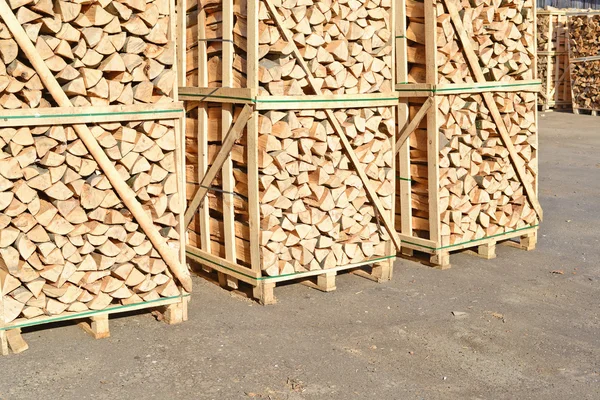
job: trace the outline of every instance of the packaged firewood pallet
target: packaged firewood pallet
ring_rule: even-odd
[[[539,95],[538,102],[542,110],[571,108],[571,89],[569,61],[567,43],[567,11],[548,7],[537,11],[537,33],[538,75],[542,83],[542,89]]]
[[[391,0],[293,0],[263,0],[251,2],[236,0],[202,0],[180,5],[187,13],[180,37],[187,59],[181,61],[180,97],[186,101],[186,172],[188,207],[184,222],[188,230],[188,257],[219,273],[220,283],[236,288],[240,282],[251,284],[255,298],[265,304],[273,301],[273,288],[277,282],[316,278],[316,285],[324,290],[333,290],[336,272],[369,266],[366,272],[379,281],[391,278],[392,264],[399,242],[393,226],[395,174],[393,158],[397,96],[394,91],[393,34],[393,4]]]
[[[92,319],[83,325],[96,337],[108,337],[108,314],[149,307],[168,306],[167,319],[173,322],[185,319],[185,306],[192,282],[184,264],[182,224],[185,196],[180,137],[184,117],[182,105],[177,102],[173,7],[168,1],[14,1],[0,0],[0,180],[0,348],[5,355],[9,346],[17,353],[27,347],[18,334],[23,327],[70,319]]]
[[[532,0],[500,2],[485,0],[476,4],[465,0],[438,0],[431,2],[408,0],[397,2],[396,21],[398,91],[400,98],[396,151],[398,167],[396,214],[396,227],[402,242],[402,253],[410,256],[416,251],[429,254],[431,263],[443,268],[449,267],[449,253],[454,250],[476,247],[481,255],[488,258],[494,257],[496,241],[521,237],[521,245],[529,250],[535,246],[537,228],[542,216],[537,194],[537,98],[541,82],[536,79],[535,6]]]
[[[589,112],[596,116],[600,109],[600,11],[577,11],[567,13],[568,37],[568,46],[572,93],[572,105],[574,113]]]

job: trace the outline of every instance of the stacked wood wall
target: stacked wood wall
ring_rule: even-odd
[[[588,13],[567,14],[568,21],[569,37],[568,42],[572,92],[572,104],[574,110],[582,109],[596,111],[600,111],[600,47],[599,43],[600,33],[600,13],[596,12],[586,12]]]
[[[154,228],[175,254],[180,254],[182,192],[178,148],[181,112],[176,103],[174,44],[172,37],[172,9],[168,1],[89,2],[47,1],[10,2],[13,14],[4,9],[0,16],[0,81],[3,127],[0,132],[0,304],[3,316],[0,326],[26,320],[43,322],[49,316],[64,316],[181,295],[180,286],[168,266],[80,137],[79,132],[84,123],[154,224]],[[33,44],[35,57],[43,61],[42,70],[35,69],[32,58],[16,42],[20,40]],[[44,76],[50,81],[56,81],[68,99],[57,100],[56,92],[48,89]],[[22,26],[23,32],[14,32],[10,22]],[[75,108],[65,107],[69,101]]]
[[[571,105],[571,88],[567,38],[566,12],[552,8],[537,11],[537,27],[538,33],[537,37],[538,51],[538,75],[542,82],[542,89],[538,101],[544,110],[552,108],[559,108]]]
[[[329,1],[271,2],[281,23],[300,51],[302,62],[297,59],[294,49],[264,1],[258,1],[251,17],[246,1],[207,1],[187,4],[187,37],[186,86],[203,88],[239,88],[237,97],[218,104],[210,90],[202,91],[208,95],[183,96],[187,101],[186,150],[188,201],[192,199],[227,133],[246,103],[256,109],[216,179],[212,182],[206,199],[188,227],[189,245],[254,271],[260,276],[278,276],[345,266],[393,255],[390,238],[329,116],[332,111],[348,140],[372,189],[376,193],[389,219],[393,208],[394,188],[393,138],[395,134],[392,19],[392,1]],[[253,217],[257,222],[257,231],[252,231]],[[310,71],[310,77],[303,67],[304,62]],[[233,18],[225,15],[233,11]]]
[[[397,27],[399,112],[400,145],[397,149],[399,176],[396,225],[405,248],[436,254],[436,263],[441,263],[439,255],[453,249],[475,246],[483,240],[536,226],[539,220],[532,204],[537,204],[537,131],[536,92],[540,87],[536,79],[535,9],[532,1],[480,2],[476,8],[468,1],[436,1],[431,5],[417,1],[401,0]],[[515,161],[511,161],[508,146],[501,133],[504,129],[507,133],[522,174],[517,173]],[[448,2],[458,10],[457,22],[452,19]],[[525,193],[523,181],[534,190]],[[468,49],[464,41],[468,39]]]

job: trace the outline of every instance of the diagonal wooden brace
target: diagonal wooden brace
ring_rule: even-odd
[[[245,105],[242,111],[236,121],[227,134],[217,155],[214,161],[200,183],[199,188],[186,211],[184,219],[184,226],[187,227],[190,223],[194,215],[208,192],[208,188],[218,173],[229,156],[231,150],[236,141],[240,138],[247,123],[254,111],[252,106]]]
[[[152,221],[136,198],[136,194],[121,177],[113,164],[95,138],[86,124],[74,124],[73,128],[88,150],[103,171],[111,184],[151,242],[167,264],[170,270],[186,291],[190,292],[192,288],[192,281],[188,271],[180,262],[175,251],[169,247],[154,225]],[[62,88],[39,54],[21,25],[18,21],[5,0],[0,0],[0,16],[10,31],[13,37],[30,62],[44,84],[58,105],[62,107],[74,107]]]
[[[417,128],[431,107],[433,103],[433,98],[429,97],[424,103],[419,110],[413,119],[411,120],[409,124],[404,126],[399,134],[399,138],[396,143],[395,148],[395,154],[397,155],[401,148],[404,143],[408,138]]]
[[[540,222],[543,218],[543,212],[535,191],[531,183],[527,181],[527,177],[525,169],[525,162],[518,154],[513,144],[505,124],[494,100],[493,94],[489,92],[483,92],[482,95],[498,129],[505,146],[509,152],[509,156],[524,188],[526,192],[528,200],[538,215]],[[444,0],[452,21],[455,27],[455,31],[459,38],[463,46],[463,51],[467,59],[469,65],[478,83],[485,83],[486,79],[480,66],[478,57],[473,49],[470,39],[465,30],[461,20],[455,0]]]
[[[364,169],[354,151],[340,123],[331,109],[325,109],[325,112],[332,126],[340,138],[345,151],[347,154],[364,186],[368,197],[372,203],[376,211],[382,219],[385,227],[396,248],[400,251],[401,247],[401,241],[388,214],[381,203],[377,195],[370,185],[369,179],[364,171]],[[322,95],[320,88],[315,79],[310,69],[306,63],[288,30],[285,29],[278,13],[271,0],[263,0],[267,6],[272,17],[283,34],[285,39],[292,48],[295,57],[300,65],[304,70],[309,83],[316,95]]]

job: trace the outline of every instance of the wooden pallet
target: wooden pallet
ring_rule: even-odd
[[[368,279],[378,283],[388,282],[393,276],[393,268],[394,256],[323,270],[319,270],[273,277],[263,276],[255,277],[226,265],[209,261],[204,257],[198,254],[197,250],[188,247],[188,258],[191,262],[190,265],[193,272],[209,281],[218,285],[227,290],[232,291],[244,297],[254,300],[263,305],[270,305],[278,303],[274,293],[276,287],[281,285],[300,284],[325,292],[336,291],[336,275],[348,273]]]
[[[101,310],[78,313],[66,313],[56,316],[45,316],[32,319],[20,318],[7,325],[0,327],[0,355],[9,355],[9,350],[16,354],[20,353],[30,348],[21,335],[21,330],[25,328],[67,321],[76,321],[79,327],[96,339],[110,338],[109,321],[109,316],[139,310],[155,310],[159,319],[170,325],[187,321],[188,317],[187,307],[190,295],[185,295],[161,299],[143,303],[117,306]]]
[[[583,108],[579,108],[575,107],[574,109],[573,107],[573,113],[579,115],[587,115],[596,116],[600,115],[600,110],[589,109]]]
[[[538,226],[534,227],[520,229],[514,232],[510,232],[465,243],[461,243],[440,248],[427,248],[406,242],[399,256],[405,259],[423,263],[430,266],[443,270],[451,267],[450,257],[452,254],[465,251],[470,254],[476,255],[485,259],[491,259],[496,258],[496,244],[506,244],[523,250],[530,251],[535,249],[537,242],[537,234]],[[520,240],[516,243],[514,239]]]
[[[476,11],[465,7],[458,14],[459,2],[452,0],[438,0],[430,4],[407,0],[399,3],[396,16],[397,60],[397,88],[400,98],[396,152],[398,170],[396,213],[396,228],[402,241],[403,255],[416,251],[427,253],[431,263],[445,268],[450,265],[449,255],[453,250],[482,247],[482,252],[491,256],[492,251],[483,249],[498,241],[496,236],[508,226],[516,231],[537,225],[543,216],[537,196],[537,94],[542,88],[537,78],[535,36],[523,26],[523,35],[529,35],[528,57],[533,61],[520,69],[521,74],[493,80],[479,63],[473,42],[463,24],[473,22],[467,16]],[[497,159],[499,152],[516,173],[509,174],[506,165],[495,171],[496,165],[478,164],[482,159],[473,158],[463,167],[464,160],[480,149],[479,145],[468,146],[467,132],[472,137],[486,130],[491,135],[502,138],[493,152],[486,152],[485,159]],[[515,116],[509,107],[516,107],[527,113],[528,123],[521,134],[528,138],[530,146],[515,146],[511,137],[515,131],[505,122]],[[491,193],[481,193],[488,187],[481,183],[473,184],[473,180],[491,182],[490,175],[513,182],[520,192],[515,197],[495,188]],[[438,61],[447,59],[447,41],[454,41],[460,52],[452,52],[454,65],[468,67],[458,71],[451,69],[449,64],[436,65]],[[497,194],[504,204],[527,205],[519,210],[519,220],[508,220],[511,210],[492,201]],[[517,3],[530,25],[535,20],[534,2]],[[470,109],[469,119],[455,120],[463,109]],[[441,39],[446,47],[440,51],[437,44]],[[500,108],[496,105],[508,102],[513,105]],[[477,29],[487,29],[484,21]],[[489,32],[477,33],[489,37]],[[481,143],[489,138],[486,134]],[[525,166],[521,159],[528,160]]]

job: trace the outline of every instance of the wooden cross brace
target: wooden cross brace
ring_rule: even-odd
[[[483,92],[482,95],[495,123],[498,128],[500,135],[509,153],[509,157],[526,192],[528,200],[537,214],[540,221],[543,219],[543,212],[535,191],[531,183],[527,181],[527,177],[525,169],[525,162],[518,154],[512,142],[504,121],[494,100],[493,94],[489,92]],[[479,59],[472,46],[470,39],[465,30],[461,20],[455,0],[443,0],[449,13],[455,28],[455,32],[458,36],[463,46],[463,51],[467,59],[469,65],[478,83],[485,83],[486,79],[479,63]]]
[[[395,155],[397,155],[401,148],[404,143],[408,138],[417,128],[431,107],[433,103],[433,97],[429,97],[424,103],[419,110],[415,116],[408,124],[404,126],[399,134],[399,137],[396,143],[395,148]]]
[[[184,219],[184,228],[188,226],[209,190],[209,186],[216,176],[229,156],[235,142],[240,138],[247,123],[254,113],[253,106],[245,105],[242,111],[222,142],[222,145],[214,161],[200,183],[199,188],[186,211]]]
[[[397,249],[401,251],[401,241],[388,214],[384,208],[376,193],[371,186],[368,178],[345,133],[340,123],[331,109],[325,109],[325,112],[332,126],[340,138],[345,151],[347,154],[364,186],[368,197],[372,203],[376,211],[380,216],[389,235]],[[271,0],[263,0],[267,6],[272,17],[283,34],[285,39],[292,48],[294,55],[298,62],[305,72],[309,83],[316,95],[322,95],[320,88],[315,79],[310,69],[306,63],[288,30],[285,29],[278,13]]]
[[[165,240],[155,227],[153,222],[137,199],[135,193],[121,177],[113,164],[95,138],[86,124],[74,124],[73,128],[103,172],[123,202],[131,212],[134,217],[155,248],[186,291],[190,292],[192,288],[192,281],[188,271],[180,262],[175,251],[167,245]],[[38,52],[5,0],[0,0],[0,16],[10,31],[13,37],[30,62],[44,84],[58,105],[62,107],[73,107],[72,103]]]

